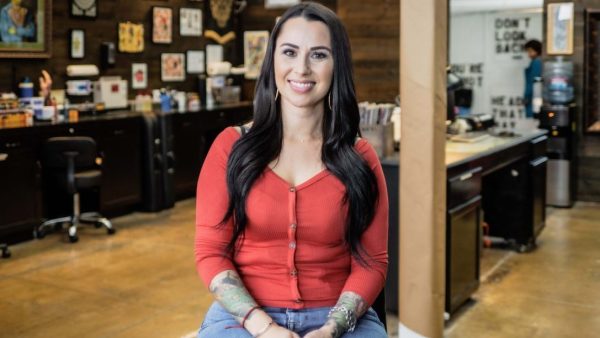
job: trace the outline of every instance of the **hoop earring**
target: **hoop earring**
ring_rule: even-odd
[[[329,93],[328,98],[329,107],[331,111],[333,111],[332,106],[332,102],[331,93]]]
[[[279,96],[279,90],[277,89],[276,91],[275,100],[276,102]]]

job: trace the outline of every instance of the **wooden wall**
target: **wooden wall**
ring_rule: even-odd
[[[578,134],[577,179],[577,199],[584,201],[595,201],[600,202],[600,135],[583,134],[583,112],[584,102],[583,98],[584,84],[584,53],[585,49],[584,42],[584,31],[585,21],[584,12],[586,8],[600,8],[600,0],[575,0],[575,11],[574,34],[574,54],[566,58],[574,61],[575,71],[575,86],[576,102],[578,109]],[[549,3],[565,2],[561,0],[545,0],[544,5],[546,10]],[[545,29],[546,25],[544,25],[544,38],[545,36]]]
[[[211,41],[201,37],[182,37],[179,33],[179,7],[202,8],[206,2],[194,2],[187,0],[151,1],[147,0],[99,0],[99,16],[94,20],[69,17],[69,0],[53,0],[52,56],[50,59],[24,60],[14,60],[0,59],[0,91],[14,90],[21,78],[27,76],[34,79],[37,87],[37,79],[42,69],[47,69],[52,75],[54,79],[54,88],[63,88],[66,80],[66,66],[70,64],[100,64],[100,43],[109,41],[117,43],[117,32],[118,22],[130,21],[137,23],[144,23],[145,43],[145,49],[143,53],[134,54],[116,53],[116,65],[106,70],[101,70],[101,75],[119,75],[131,82],[131,63],[138,62],[144,62],[148,64],[149,77],[148,88],[159,88],[166,85],[187,91],[195,91],[197,87],[196,75],[188,74],[184,82],[160,82],[160,54],[167,52],[184,52],[189,49],[204,49],[205,44]],[[151,6],[165,6],[173,8],[173,43],[168,45],[160,44],[152,44],[151,39]],[[85,60],[69,60],[69,42],[68,37],[69,29],[85,29]],[[236,52],[237,45],[242,40],[238,38],[225,46],[225,54],[227,59],[238,63],[244,63],[240,58],[240,54]]]
[[[399,93],[399,75],[400,9],[398,0],[339,0],[337,6],[338,14],[347,28],[352,48],[357,96],[359,101],[392,102]]]

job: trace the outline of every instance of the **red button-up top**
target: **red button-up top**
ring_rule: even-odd
[[[231,261],[222,257],[222,253],[232,234],[232,219],[222,228],[216,227],[224,215],[229,201],[226,183],[226,169],[228,157],[233,145],[240,135],[233,127],[228,127],[217,136],[206,157],[200,173],[197,189],[195,251],[197,271],[207,287],[215,275],[225,270],[237,270],[249,292],[260,305],[293,308],[334,306],[343,291],[352,291],[360,295],[368,304],[372,304],[385,282],[387,266],[388,199],[384,175],[376,152],[365,139],[360,139],[355,146],[356,151],[364,158],[376,176],[380,195],[373,220],[361,239],[363,247],[373,260],[368,267],[363,267],[351,256],[344,239],[347,206],[341,202],[346,188],[341,181],[327,170],[323,170],[299,185],[292,186],[267,167],[255,182],[248,195],[246,209],[248,221],[243,244]]]

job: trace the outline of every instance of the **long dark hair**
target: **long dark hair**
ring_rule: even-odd
[[[253,184],[270,162],[278,157],[282,148],[283,131],[280,107],[277,101],[274,68],[274,56],[276,41],[282,26],[291,18],[302,17],[310,21],[320,21],[327,25],[330,30],[332,53],[334,63],[333,78],[329,93],[331,97],[331,108],[325,103],[322,131],[323,137],[321,158],[327,169],[345,185],[346,191],[343,202],[348,204],[348,212],[346,222],[345,240],[352,254],[362,265],[369,265],[361,253],[365,253],[360,243],[361,236],[373,219],[378,196],[377,182],[373,172],[354,147],[356,135],[360,135],[359,124],[359,112],[355,94],[349,40],[346,31],[338,17],[331,10],[320,4],[305,2],[289,8],[275,25],[269,40],[261,71],[256,83],[254,105],[254,117],[253,124],[249,131],[234,144],[227,163],[227,184],[229,196],[229,205],[221,225],[233,216],[234,224],[233,235],[225,251],[233,256],[238,240],[243,237],[247,221],[245,209],[246,199]]]

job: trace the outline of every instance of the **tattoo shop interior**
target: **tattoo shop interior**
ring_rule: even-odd
[[[230,337],[226,334],[205,334],[214,304],[222,304],[242,325],[235,337],[272,337],[278,321],[261,321],[253,307],[330,308],[324,328],[338,309],[342,325],[328,333],[307,333],[305,337],[360,337],[349,332],[374,310],[388,337],[432,338],[509,337],[596,337],[600,329],[600,0],[322,0],[301,35],[292,32],[285,12],[307,2],[299,0],[0,0],[0,337]],[[224,264],[198,262],[222,259],[203,252],[204,244],[225,247],[219,227],[200,239],[204,221],[217,205],[230,210],[230,224],[242,224],[239,250],[226,258],[235,274],[224,277],[220,286],[203,279]],[[353,272],[362,271],[351,240],[367,249],[387,247],[387,267],[378,284]],[[356,235],[342,230],[355,224],[330,215],[345,208],[326,208],[339,191],[348,196],[357,215],[376,220]],[[377,204],[364,204],[371,192],[361,189],[360,156],[366,153],[364,161],[381,180]],[[236,314],[226,297],[248,297],[247,310]],[[351,51],[344,51],[340,31],[331,29],[338,20],[344,26]],[[291,37],[283,54],[272,35],[279,26],[278,37]],[[237,213],[244,204],[227,203],[231,197],[247,199],[248,216]],[[269,196],[269,177],[282,191]],[[342,290],[355,290],[358,300],[348,301]],[[307,132],[309,122],[331,124]],[[236,294],[217,290],[240,284]],[[344,257],[322,248],[342,247]],[[361,297],[362,290],[376,290],[372,297]],[[239,184],[247,178],[258,190]],[[333,292],[337,296],[330,305],[324,299]],[[324,47],[310,45],[326,36]],[[266,171],[251,173],[257,162]],[[388,207],[382,216],[373,205]],[[352,152],[355,163],[341,157]],[[360,132],[357,141],[347,130]],[[374,230],[377,219],[384,233]],[[352,57],[346,65],[341,54]]]

